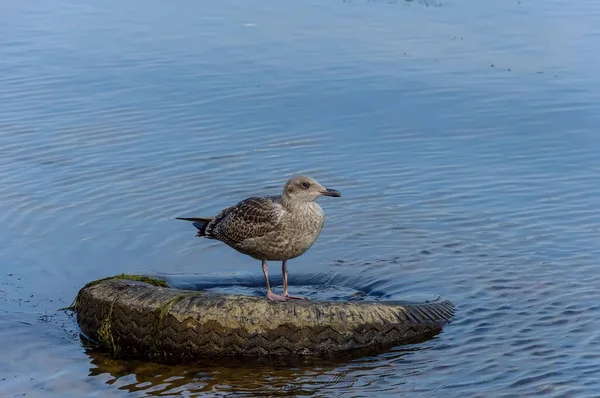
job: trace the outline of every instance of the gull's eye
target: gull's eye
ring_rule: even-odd
[[[302,186],[304,189],[308,189],[310,187],[310,183],[306,182],[302,182]]]

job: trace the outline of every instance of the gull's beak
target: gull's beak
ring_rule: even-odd
[[[341,193],[339,191],[332,189],[325,189],[325,190],[320,192],[322,196],[341,197]]]

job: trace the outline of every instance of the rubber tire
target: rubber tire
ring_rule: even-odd
[[[440,332],[454,314],[452,302],[439,300],[430,302],[406,304],[387,302],[349,302],[291,301],[280,303],[268,302],[266,298],[175,289],[131,280],[108,279],[82,288],[77,296],[75,309],[79,326],[84,335],[116,356],[163,360],[185,360],[218,355],[319,355],[377,346],[392,346],[426,339]]]

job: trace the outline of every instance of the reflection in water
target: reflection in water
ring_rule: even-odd
[[[351,355],[338,355],[334,358],[299,358],[292,360],[285,358],[242,358],[208,359],[190,364],[181,365],[174,364],[170,365],[147,362],[118,360],[89,348],[85,351],[91,358],[90,376],[111,375],[106,383],[131,392],[142,391],[148,395],[160,395],[181,393],[232,392],[240,394],[287,396],[292,395],[312,395],[323,389],[334,389],[350,387],[358,383],[363,383],[365,378],[372,379],[383,379],[393,370],[392,365],[405,361],[405,356],[424,347],[407,347],[395,349],[380,357],[368,356],[367,352]],[[406,361],[407,369],[411,369],[410,361]]]

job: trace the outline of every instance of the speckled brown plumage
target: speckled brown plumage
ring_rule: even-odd
[[[325,188],[310,177],[301,176],[289,179],[285,185],[282,195],[276,196],[251,197],[221,211],[217,216],[210,218],[177,218],[183,220],[192,221],[198,232],[197,236],[219,240],[240,252],[262,261],[267,285],[267,296],[271,295],[266,268],[266,260],[283,261],[284,285],[284,296],[287,296],[287,280],[286,261],[301,255],[309,249],[319,236],[323,227],[325,216],[323,210],[314,200],[321,196],[342,196],[338,191]]]

